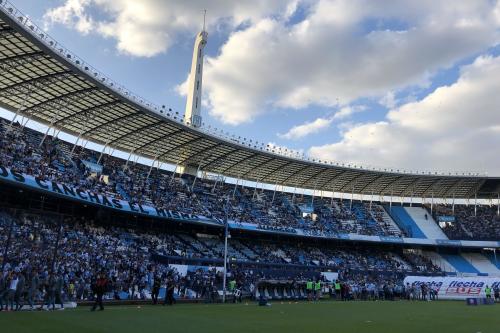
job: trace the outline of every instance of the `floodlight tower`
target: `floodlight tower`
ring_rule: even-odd
[[[201,110],[202,88],[204,48],[207,43],[208,34],[205,29],[205,23],[206,11],[205,9],[203,24],[203,30],[197,34],[194,46],[191,69],[188,81],[188,92],[185,111],[184,122],[194,127],[200,127],[202,123]]]
[[[197,34],[194,46],[191,69],[188,80],[188,91],[184,119],[184,124],[197,128],[202,125],[201,107],[202,93],[202,84],[203,70],[204,48],[207,43],[208,34],[205,29],[206,10],[204,10],[203,27],[202,31]],[[184,165],[177,165],[175,172],[182,174],[189,174],[195,176],[196,180],[200,165],[197,166],[187,163]]]

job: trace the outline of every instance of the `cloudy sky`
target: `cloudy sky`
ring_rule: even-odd
[[[207,9],[207,29],[209,34],[204,79],[204,122],[236,134],[299,150],[313,157],[368,166],[405,168],[409,170],[474,171],[500,177],[500,0],[443,1],[433,0],[406,1],[370,0],[244,0],[192,0],[188,1],[158,0],[129,1],[125,0],[10,0],[64,45],[113,78],[149,100],[184,112],[184,86],[189,70],[194,37],[201,27],[203,9]]]

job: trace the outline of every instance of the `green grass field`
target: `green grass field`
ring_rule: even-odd
[[[463,302],[352,302],[343,303],[326,301],[317,303],[290,303],[273,302],[271,307],[259,307],[253,303],[238,305],[191,305],[185,304],[172,307],[152,306],[120,306],[108,307],[102,312],[90,312],[88,308],[50,312],[18,312],[0,313],[0,326],[1,332],[21,333],[26,332],[86,332],[117,332],[121,333],[132,332],[148,333],[161,332],[173,333],[178,332],[276,332],[340,332],[344,333],[355,332],[409,332],[429,333],[437,332],[500,333],[500,306],[467,307]]]

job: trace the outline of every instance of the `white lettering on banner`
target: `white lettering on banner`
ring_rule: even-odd
[[[404,279],[405,286],[409,283],[410,285],[415,284],[416,286],[420,286],[426,283],[429,287],[438,289],[438,299],[447,299],[464,300],[470,297],[486,297],[485,292],[486,285],[493,289],[494,288],[500,288],[500,277],[435,277],[413,276],[409,276]]]

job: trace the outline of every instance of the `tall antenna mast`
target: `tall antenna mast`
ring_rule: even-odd
[[[201,108],[202,104],[202,89],[203,67],[204,52],[203,50],[207,42],[208,34],[205,30],[206,28],[206,10],[204,10],[203,21],[203,30],[197,34],[194,46],[191,68],[188,83],[188,93],[186,102],[186,106],[184,118],[187,125],[195,127],[200,127],[202,124]]]
[[[206,14],[207,10],[205,8],[204,12],[203,21],[203,30],[201,31],[205,31],[206,16]]]

